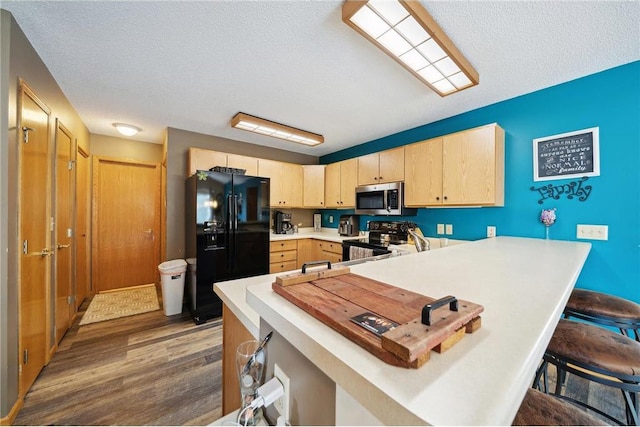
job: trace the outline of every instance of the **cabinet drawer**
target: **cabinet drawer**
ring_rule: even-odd
[[[297,250],[292,250],[290,251],[286,251],[270,252],[270,263],[279,263],[287,261],[296,261],[297,257]]]
[[[342,245],[341,243],[325,241],[320,241],[319,244],[320,249],[321,247],[321,251],[342,255]]]
[[[270,266],[270,273],[276,273],[288,271],[297,269],[296,261],[294,260],[295,261],[290,261],[275,263],[271,263]]]
[[[297,249],[297,241],[295,240],[284,240],[282,241],[274,241],[270,242],[270,252],[282,251],[295,250]]]
[[[332,264],[342,262],[342,253],[338,254],[333,252],[323,251],[322,252],[322,259],[330,261]]]

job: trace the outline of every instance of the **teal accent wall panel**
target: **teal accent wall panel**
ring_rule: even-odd
[[[486,237],[486,226],[497,226],[497,235],[544,238],[546,230],[538,218],[542,209],[557,208],[557,221],[550,229],[550,239],[576,240],[577,224],[608,225],[608,241],[589,240],[592,250],[577,283],[578,287],[606,292],[640,302],[640,60],[625,65],[488,106],[346,149],[320,158],[320,163],[326,164],[491,123],[498,123],[505,131],[505,206],[497,208],[419,208],[417,216],[405,218],[417,223],[426,235],[438,237],[436,223],[453,224],[453,239],[476,240]],[[533,139],[599,126],[600,176],[590,177],[583,185],[591,185],[591,193],[584,202],[561,195],[559,199],[546,199],[539,203],[540,193],[530,189],[549,185],[557,186],[574,182],[577,178],[533,182]],[[354,211],[324,210],[322,226],[337,227],[339,214]],[[366,220],[382,218],[362,216],[361,228],[365,228]],[[329,214],[334,216],[333,224],[328,223]]]

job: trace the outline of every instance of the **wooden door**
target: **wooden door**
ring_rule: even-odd
[[[340,207],[340,191],[341,173],[340,162],[333,163],[326,166],[325,175],[325,203],[327,208],[336,208]]]
[[[419,206],[438,205],[442,204],[442,138],[436,138],[405,146],[405,184],[404,188],[405,204],[409,206]]]
[[[357,182],[358,185],[366,185],[375,184],[379,183],[379,153],[373,153],[368,155],[362,156],[357,158],[358,167]]]
[[[358,159],[354,158],[340,162],[341,172],[341,177],[340,186],[341,190],[340,207],[347,208],[355,208],[356,201],[355,200],[355,189],[357,186],[358,173],[359,164]]]
[[[270,207],[285,207],[283,203],[284,199],[282,191],[282,163],[280,162],[263,159],[258,159],[258,176],[270,178]]]
[[[482,204],[493,203],[495,199],[495,132],[493,127],[487,126],[445,136],[443,150],[443,190],[444,204],[458,205],[469,204]]]
[[[303,168],[303,179],[304,183],[303,194],[303,207],[321,208],[325,207],[324,203],[325,191],[325,170],[326,166],[322,165],[305,165]]]
[[[132,162],[122,160],[94,157],[93,163],[92,258],[92,281],[96,292],[158,282],[158,265],[160,261],[160,199],[161,177],[160,165],[155,163]]]
[[[379,182],[383,183],[403,181],[405,177],[404,164],[404,158],[405,156],[404,147],[399,147],[397,148],[383,151],[379,153]]]
[[[75,312],[76,307],[73,301],[74,290],[73,253],[75,249],[73,224],[74,210],[74,192],[72,186],[74,185],[73,164],[74,141],[71,132],[56,118],[55,157],[55,194],[54,239],[55,315],[55,322],[56,342],[58,344],[71,325]]]
[[[89,184],[90,180],[89,169],[89,161],[88,154],[84,152],[81,148],[78,148],[76,158],[76,222],[75,245],[76,267],[76,295],[75,302],[77,310],[90,293],[90,256],[89,233]]]
[[[25,83],[21,81],[20,90],[19,120],[18,177],[19,207],[18,226],[20,247],[13,249],[20,251],[19,274],[19,347],[20,371],[19,394],[24,396],[48,360],[49,336],[49,315],[51,266],[50,199],[50,141],[49,130],[50,111],[37,97]]]

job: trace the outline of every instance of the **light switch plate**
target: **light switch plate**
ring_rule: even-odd
[[[453,225],[451,224],[446,224],[445,227],[445,234],[448,235],[452,235],[453,233]]]
[[[577,239],[602,240],[608,240],[608,225],[593,225],[577,224]]]
[[[445,230],[444,224],[437,224],[437,234],[444,234]]]

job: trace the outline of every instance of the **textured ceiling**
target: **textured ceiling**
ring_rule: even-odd
[[[23,1],[0,1],[0,5],[13,15],[92,134],[116,135],[112,122],[128,122],[144,129],[135,139],[159,143],[167,126],[318,156],[640,59],[640,1],[422,1],[422,3],[480,74],[480,85],[443,99],[341,21],[341,1]],[[229,119],[240,111],[324,135],[326,143],[312,148],[230,128]]]

